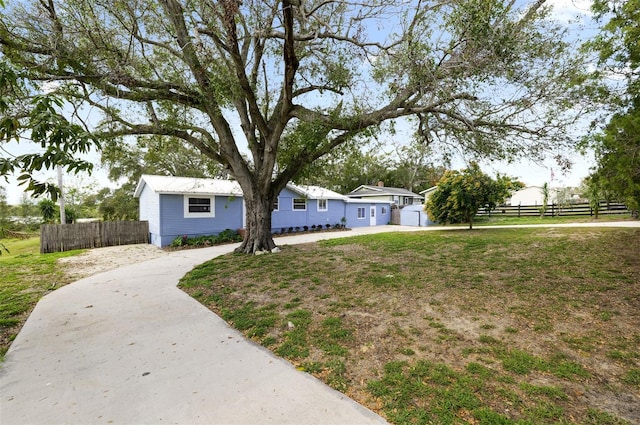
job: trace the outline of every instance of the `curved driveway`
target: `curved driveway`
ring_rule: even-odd
[[[362,424],[385,423],[382,418],[257,345],[245,339],[217,316],[176,287],[180,278],[196,265],[232,250],[235,244],[194,250],[177,251],[167,256],[91,276],[59,289],[41,299],[8,352],[0,370],[0,422],[4,424],[220,424]],[[323,239],[389,231],[430,230],[397,226],[381,226],[344,232],[310,234],[278,238],[280,244],[304,243]],[[640,226],[640,222],[602,223],[607,226]]]

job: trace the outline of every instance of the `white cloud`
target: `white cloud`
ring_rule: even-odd
[[[590,8],[591,4],[591,0],[550,0],[546,3],[553,8],[551,14],[554,19],[563,22],[582,22],[591,18],[592,14]]]

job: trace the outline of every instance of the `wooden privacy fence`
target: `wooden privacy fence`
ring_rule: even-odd
[[[112,221],[108,222],[83,223],[59,225],[42,225],[40,232],[40,253],[60,252],[72,250],[142,243],[149,243],[149,227],[147,221]]]
[[[594,216],[595,212],[591,207],[589,203],[580,203],[561,205],[555,204],[548,204],[543,216],[549,217],[556,216]],[[533,206],[515,205],[517,206],[499,206],[492,210],[479,210],[478,215],[519,217],[526,216],[542,216],[541,205]],[[622,214],[632,214],[623,203],[600,201],[599,215]]]

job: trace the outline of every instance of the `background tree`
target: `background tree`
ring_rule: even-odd
[[[205,178],[229,178],[228,174],[220,164],[202,154],[179,138],[154,135],[150,136],[138,136],[134,144],[120,139],[111,140],[104,143],[101,156],[102,165],[108,168],[110,180],[117,181],[124,180],[136,186],[142,174],[145,174]]]
[[[134,198],[133,194],[136,186],[131,183],[125,183],[123,186],[114,190],[107,188],[102,189],[96,196],[96,202],[100,216],[105,220],[137,220],[139,216],[139,204],[138,199]]]
[[[394,152],[386,152],[385,147],[380,141],[372,140],[365,146],[353,146],[349,144],[343,145],[324,157],[307,166],[293,181],[297,183],[319,185],[343,194],[348,193],[362,185],[376,185],[380,180],[388,187],[399,187],[418,192],[434,185],[441,178],[445,171],[444,167],[433,164],[431,154],[425,145],[418,143],[402,146],[397,146]]]
[[[600,203],[604,197],[604,193],[601,186],[599,176],[596,174],[592,174],[583,180],[580,190],[580,195],[584,197],[588,200],[591,209],[592,209],[595,219],[599,218]]]
[[[417,193],[423,190],[434,186],[442,177],[447,169],[442,165],[436,165],[433,161],[434,156],[433,148],[427,144],[415,142],[409,145],[400,146],[396,148],[396,158],[393,171],[385,183],[390,186],[403,188]]]
[[[540,217],[544,217],[548,208],[550,193],[550,188],[548,182],[545,182],[542,187],[541,190],[543,198],[542,200],[542,204],[540,208]]]
[[[604,90],[608,96],[609,107],[614,113],[602,130],[591,135],[589,142],[595,151],[597,163],[596,178],[602,189],[611,192],[626,203],[628,208],[637,211],[640,207],[640,82],[639,78],[640,70],[640,0],[617,1],[594,0],[592,8],[596,18],[605,22],[599,35],[587,44],[588,49],[598,54],[599,66],[595,74],[596,82],[604,76],[614,77],[605,91],[601,86],[596,85],[600,90],[591,90],[599,98]]]
[[[473,218],[481,208],[493,209],[507,198],[512,192],[522,187],[521,183],[505,176],[498,176],[496,180],[481,171],[477,163],[473,162],[463,171],[451,170],[447,171],[437,185],[437,189],[431,194],[425,206],[425,210],[432,220],[442,224],[463,223],[469,223],[469,229],[473,228]]]
[[[56,203],[50,199],[45,198],[38,202],[38,207],[44,223],[50,224],[56,222],[57,213],[58,209]]]
[[[148,134],[178,137],[223,166],[240,183],[246,205],[247,232],[240,251],[271,250],[275,245],[270,235],[272,206],[278,193],[308,165],[349,141],[358,144],[382,130],[384,122],[410,116],[415,117],[416,133],[425,143],[445,142],[489,158],[505,158],[520,155],[541,156],[545,151],[569,144],[567,127],[582,113],[571,84],[584,68],[564,39],[563,29],[549,19],[544,0],[525,2],[488,0],[390,1],[381,2],[262,0],[183,1],[89,2],[82,0],[13,2],[7,5],[0,26],[1,51],[19,68],[29,70],[32,81],[59,81],[58,92],[75,105],[89,105],[105,115],[95,134],[105,137]]]
[[[6,189],[0,185],[0,238],[5,238],[5,231],[9,229],[12,223],[11,216],[10,212],[11,210],[7,202]]]

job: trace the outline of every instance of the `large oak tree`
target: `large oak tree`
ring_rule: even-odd
[[[90,0],[27,0],[6,5],[0,27],[0,43],[4,56],[38,80],[59,82],[58,93],[72,103],[89,105],[104,114],[100,126],[87,125],[95,135],[112,138],[133,135],[160,135],[180,138],[225,167],[241,185],[247,209],[247,235],[240,250],[249,253],[275,247],[270,232],[272,207],[276,196],[301,169],[344,143],[355,143],[383,128],[385,122],[411,116],[417,133],[426,144],[439,141],[495,158],[508,158],[519,155],[537,156],[568,144],[567,128],[580,112],[570,84],[582,67],[571,55],[572,47],[564,42],[563,30],[548,18],[545,1],[449,0],[334,0],[188,0],[140,0],[122,1]]]
[[[587,48],[598,54],[599,61],[597,70],[594,74],[598,86],[603,76],[614,77],[605,91],[609,109],[613,113],[604,127],[590,137],[589,141],[594,149],[597,162],[596,172],[591,177],[591,182],[596,183],[608,192],[625,201],[628,207],[636,213],[640,208],[640,42],[640,0],[616,1],[595,0],[592,7],[595,17],[603,23],[600,33],[587,44]],[[600,95],[603,90],[593,90],[593,95]]]

